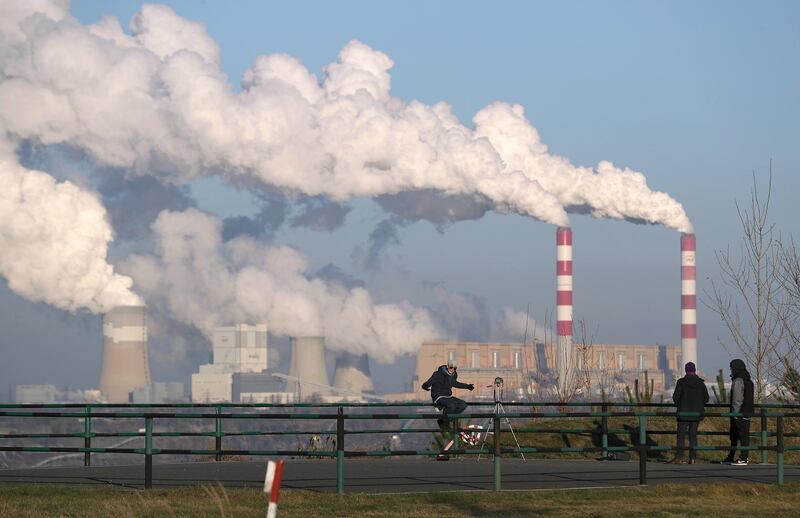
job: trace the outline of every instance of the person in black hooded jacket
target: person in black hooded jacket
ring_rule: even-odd
[[[443,418],[437,420],[440,427],[446,427],[448,414],[457,414],[463,412],[467,406],[466,402],[452,395],[452,388],[461,388],[470,390],[474,390],[474,385],[462,383],[457,380],[457,364],[455,360],[451,360],[445,365],[440,366],[422,386],[423,390],[430,391],[434,405],[443,410]]]
[[[742,447],[749,447],[750,417],[754,416],[754,385],[742,359],[734,359],[730,364],[732,382],[730,394],[730,412],[742,414],[738,417],[731,417],[729,435],[731,444],[731,448],[723,463],[730,463],[734,465],[748,465],[748,450],[740,450],[739,460],[734,460],[737,443]]]
[[[675,457],[670,463],[675,464],[683,464],[683,450],[687,433],[690,447],[688,464],[694,464],[696,460],[697,430],[700,422],[703,418],[705,405],[709,400],[709,394],[704,381],[696,373],[696,366],[692,361],[685,364],[685,376],[677,381],[673,396],[673,400],[677,414],[677,447]],[[679,415],[683,412],[699,413],[698,416]]]

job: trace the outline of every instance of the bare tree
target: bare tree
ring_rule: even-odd
[[[719,315],[729,332],[736,351],[732,351],[721,339],[720,344],[731,354],[739,353],[754,370],[757,402],[766,396],[765,389],[770,381],[775,381],[782,364],[780,350],[786,328],[784,315],[786,306],[781,302],[784,295],[784,283],[781,275],[780,256],[780,239],[768,217],[772,191],[772,167],[770,163],[766,193],[761,193],[754,172],[749,207],[743,209],[737,202],[736,207],[742,233],[742,244],[736,254],[729,248],[715,253],[720,270],[719,280],[711,279],[711,290],[705,292],[704,304]]]
[[[783,355],[783,363],[784,369],[783,378],[796,378],[798,365],[800,365],[800,255],[793,240],[787,243],[781,242],[779,247],[780,251],[780,271],[782,286],[785,291],[785,297],[782,301],[782,315],[787,344]]]
[[[574,382],[577,392],[584,394],[585,399],[592,399],[592,370],[594,362],[594,340],[595,334],[587,335],[586,324],[583,318],[575,320],[574,349]]]

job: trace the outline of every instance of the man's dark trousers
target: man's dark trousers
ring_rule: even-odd
[[[443,418],[436,420],[440,427],[446,427],[448,422],[447,417],[451,414],[458,414],[463,412],[467,407],[466,402],[458,398],[451,396],[443,396],[436,401],[435,405],[443,411]]]
[[[731,447],[727,460],[734,460],[734,458],[737,442],[743,447],[748,447],[750,440],[749,432],[750,426],[750,420],[744,418],[738,417],[736,418],[730,418],[730,430],[729,434]],[[739,458],[743,460],[747,460],[749,456],[749,450],[741,450],[740,453]]]
[[[690,447],[688,459],[692,460],[696,459],[697,432],[699,423],[698,421],[678,421],[677,434],[677,450],[675,456],[677,458],[683,458],[684,454],[684,449],[686,435],[688,434]]]

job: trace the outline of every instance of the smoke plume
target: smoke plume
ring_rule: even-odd
[[[201,25],[184,19],[165,6],[145,5],[131,22],[128,36],[115,18],[108,17],[93,25],[81,26],[55,3],[46,10],[31,2],[13,3],[17,24],[3,23],[5,81],[0,86],[0,115],[9,131],[20,137],[80,147],[104,164],[160,174],[171,181],[186,181],[222,169],[229,180],[248,185],[268,185],[340,201],[355,196],[371,197],[430,189],[452,195],[479,195],[496,207],[560,225],[568,224],[564,207],[590,206],[592,215],[660,223],[686,232],[690,226],[680,206],[665,194],[650,192],[641,174],[600,162],[595,170],[575,167],[567,159],[549,154],[518,105],[493,104],[475,115],[476,130],[461,125],[445,102],[429,106],[416,101],[406,104],[390,95],[392,59],[355,40],[344,46],[337,61],[327,66],[321,83],[297,59],[283,54],[261,55],[244,75],[241,92],[236,92],[220,69],[220,50]],[[28,18],[21,16],[28,5]]]
[[[568,225],[565,207],[588,207],[593,215],[662,224],[686,232],[691,227],[680,205],[665,194],[650,191],[642,174],[601,162],[594,170],[572,166],[565,158],[549,154],[518,105],[492,104],[475,115],[475,131],[462,125],[445,102],[429,106],[416,101],[406,104],[390,95],[392,59],[356,40],[345,45],[335,62],[326,67],[322,83],[295,58],[281,54],[261,55],[244,75],[241,92],[236,92],[220,69],[220,50],[201,25],[181,18],[166,6],[145,5],[130,24],[131,35],[126,34],[114,17],[84,27],[71,18],[60,1],[44,8],[32,2],[11,3],[9,21],[0,26],[8,48],[2,53],[5,78],[0,86],[0,119],[16,137],[79,147],[104,164],[160,175],[167,181],[184,182],[222,169],[226,178],[241,185],[264,185],[340,201],[356,196],[375,197],[410,191],[437,191],[449,195],[479,196],[497,209],[514,211],[552,224]]]
[[[0,273],[14,292],[34,302],[42,302],[66,310],[73,311],[83,308],[96,313],[104,312],[117,305],[140,304],[141,300],[131,291],[132,279],[117,274],[106,260],[108,246],[112,239],[112,232],[105,209],[94,195],[81,190],[70,182],[57,182],[45,172],[25,169],[18,162],[9,144],[0,140],[0,260]]]
[[[163,310],[209,334],[214,327],[232,322],[269,322],[271,333],[282,336],[325,336],[326,345],[333,350],[345,350],[355,354],[368,354],[378,360],[387,362],[402,354],[415,352],[421,342],[441,335],[427,311],[407,303],[379,304],[360,286],[349,286],[339,280],[310,276],[305,259],[294,249],[284,246],[267,246],[249,237],[241,236],[226,242],[222,241],[222,222],[217,218],[194,209],[181,212],[163,211],[152,227],[158,239],[158,252],[153,255],[136,255],[128,257],[121,266],[122,270],[132,276],[153,311]]]
[[[487,300],[483,297],[472,293],[449,290],[443,283],[429,283],[428,286],[432,291],[437,303],[433,314],[447,332],[447,336],[456,336],[467,341],[489,341],[519,343],[545,339],[547,335],[545,329],[536,324],[535,318],[523,311],[507,306],[492,314]]]
[[[326,229],[343,222],[348,210],[341,204],[352,197],[372,197],[403,220],[426,219],[440,225],[481,216],[486,210],[511,211],[551,224],[569,225],[568,212],[588,212],[594,216],[660,224],[687,233],[692,227],[680,204],[666,194],[649,190],[643,174],[601,161],[595,168],[575,167],[566,158],[550,154],[519,106],[495,103],[475,114],[473,129],[462,124],[446,103],[404,102],[390,94],[392,59],[356,40],[347,44],[319,79],[295,58],[284,54],[260,55],[243,75],[239,91],[220,70],[221,50],[202,25],[180,17],[167,6],[145,5],[132,20],[127,34],[114,16],[84,26],[70,16],[68,1],[13,0],[0,3],[0,174],[5,181],[0,197],[0,272],[18,294],[66,309],[86,308],[97,311],[139,300],[130,290],[130,279],[116,274],[105,258],[112,234],[107,215],[97,198],[69,182],[58,183],[44,173],[21,167],[14,153],[22,142],[80,150],[96,164],[177,187],[215,173],[239,188],[328,201],[311,204],[290,223]],[[229,221],[222,242],[222,222],[195,211],[162,213],[152,227],[161,240],[160,255],[131,257],[125,264],[144,293],[161,301],[176,316],[205,330],[220,323],[265,317],[285,335],[324,329],[328,344],[382,357],[411,350],[435,328],[426,313],[407,305],[376,305],[362,288],[345,289],[306,276],[304,260],[291,248],[266,248],[242,234],[262,235],[265,221],[282,220],[286,212],[264,212],[254,219]],[[389,226],[373,240],[375,258],[391,239]]]

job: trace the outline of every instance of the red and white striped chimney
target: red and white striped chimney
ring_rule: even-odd
[[[681,234],[681,341],[682,363],[691,362],[697,364],[696,302],[696,238],[694,234]],[[679,372],[683,370],[683,365],[678,365]]]
[[[557,365],[559,380],[559,386],[563,390],[570,385],[572,372],[571,366],[572,358],[573,318],[573,278],[572,255],[572,228],[559,227],[557,231],[557,345]]]

